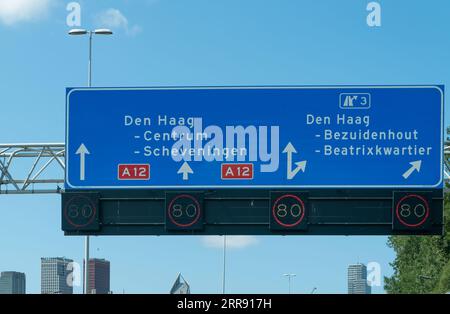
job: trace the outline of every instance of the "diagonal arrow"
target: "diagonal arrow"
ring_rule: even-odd
[[[292,144],[290,141],[285,148],[282,153],[286,153],[287,155],[287,179],[290,180],[294,178],[300,170],[305,173],[307,161],[305,160],[306,161],[297,162],[295,163],[296,167],[293,171],[292,168],[293,160],[293,154],[297,152],[295,148]]]
[[[85,143],[82,143],[76,152],[77,155],[80,155],[80,180],[83,181],[85,180],[85,155],[89,155],[90,153],[84,144]]]
[[[182,175],[183,180],[188,180],[189,178],[189,174],[193,174],[194,173],[192,169],[186,161],[185,161],[180,168],[177,173]]]
[[[422,161],[423,160],[417,160],[419,161],[415,161],[408,163],[412,166],[405,172],[404,172],[402,176],[405,178],[403,179],[408,179],[414,171],[420,172]]]

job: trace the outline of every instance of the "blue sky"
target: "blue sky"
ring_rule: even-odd
[[[370,28],[366,22],[368,0],[333,1],[329,0],[159,0],[138,1],[120,0],[89,1],[81,1],[83,28],[107,26],[114,29],[115,36],[94,38],[93,86],[259,85],[412,84],[447,84],[450,78],[449,2],[445,0],[421,1],[380,1],[382,8],[382,27]],[[66,6],[69,1],[47,0],[28,0],[18,1],[0,0],[0,107],[0,143],[23,142],[64,142],[64,102],[65,88],[71,86],[85,86],[87,79],[87,38],[67,36]],[[294,292],[310,292],[314,286],[322,293],[346,293],[346,265],[356,262],[379,262],[383,276],[392,272],[388,264],[395,256],[386,245],[387,237],[258,237],[231,239],[236,247],[229,250],[227,276],[228,292],[282,293],[287,291],[287,282],[282,273],[297,273],[293,288]],[[198,237],[101,237],[92,239],[92,256],[108,258],[112,264],[112,291],[163,293],[168,292],[179,271],[191,284],[193,292],[218,293],[221,286],[221,250],[215,247],[221,240]],[[83,238],[65,238],[60,229],[60,199],[58,195],[28,196],[0,196],[0,271],[13,270],[27,272],[28,293],[40,292],[40,256],[66,256],[82,262]],[[373,292],[382,293],[383,287],[375,287]]]

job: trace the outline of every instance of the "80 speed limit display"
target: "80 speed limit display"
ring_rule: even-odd
[[[270,226],[271,230],[278,230],[282,231],[291,230],[305,230],[307,227],[307,214],[308,194],[295,192],[296,193],[284,192],[273,192],[271,195],[270,220]]]
[[[63,207],[62,224],[64,230],[81,230],[79,231],[95,230],[99,230],[98,213],[98,194],[94,193],[71,193],[63,195]]]
[[[427,227],[431,224],[432,220],[430,208],[432,200],[431,194],[426,192],[418,193],[398,192],[394,194],[393,215],[393,229],[400,230],[422,229]]]
[[[199,230],[203,229],[203,213],[202,202],[203,198],[201,193],[177,194],[168,193],[166,196],[166,221],[165,225],[167,230]]]

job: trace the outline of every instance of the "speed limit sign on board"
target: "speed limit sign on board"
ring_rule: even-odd
[[[282,231],[291,230],[303,230],[307,229],[307,220],[308,194],[306,193],[292,192],[271,192],[270,219],[270,226],[271,230],[278,230]]]
[[[98,219],[99,207],[99,197],[98,193],[64,193],[62,200],[63,204],[62,219],[62,224],[63,230],[76,231],[92,231],[99,230],[100,227]]]
[[[416,229],[418,230],[428,228],[432,222],[431,212],[430,210],[432,199],[432,194],[428,192],[395,192],[393,202],[393,230],[412,230]]]
[[[203,193],[166,193],[166,220],[165,224],[167,230],[199,230],[203,229]]]

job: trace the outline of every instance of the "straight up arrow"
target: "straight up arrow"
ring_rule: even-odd
[[[85,143],[82,143],[76,152],[77,155],[80,155],[80,180],[83,181],[85,180],[85,155],[89,155],[90,153],[84,144]]]
[[[193,174],[194,173],[193,171],[187,162],[185,161],[180,168],[177,173],[180,174],[182,174],[182,179],[186,181],[187,180],[189,179],[189,174]]]

